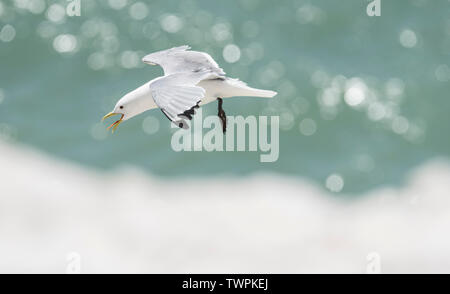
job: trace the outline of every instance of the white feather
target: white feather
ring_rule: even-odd
[[[185,45],[149,54],[143,58],[143,62],[150,64],[157,64],[163,68],[165,75],[157,78],[130,92],[117,102],[113,112],[123,114],[123,120],[128,119],[150,109],[158,107],[165,113],[168,118],[176,123],[183,122],[182,127],[187,127],[182,118],[184,116],[190,119],[194,109],[200,104],[205,104],[214,101],[218,98],[225,98],[237,96],[272,97],[278,93],[272,91],[252,88],[240,80],[226,77],[224,72],[209,54],[203,52],[189,51],[190,47]]]

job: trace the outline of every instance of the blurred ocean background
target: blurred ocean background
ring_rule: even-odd
[[[449,224],[448,187],[450,144],[448,129],[450,125],[450,0],[382,1],[381,17],[368,17],[366,13],[367,0],[326,1],[289,0],[187,1],[81,0],[81,16],[66,15],[68,1],[46,0],[0,0],[0,194],[0,252],[5,252],[0,261],[0,271],[64,272],[65,252],[80,250],[81,256],[90,256],[89,271],[137,272],[236,271],[286,272],[365,272],[366,254],[374,250],[387,257],[388,271],[450,271],[449,239],[443,239]],[[140,60],[147,53],[186,44],[194,50],[209,52],[229,76],[243,80],[253,87],[279,91],[272,100],[248,98],[228,99],[223,103],[227,115],[280,115],[280,156],[275,163],[259,163],[259,152],[175,152],[169,147],[173,130],[165,116],[156,109],[124,122],[112,136],[100,120],[125,93],[162,74],[161,68],[144,65]],[[203,106],[203,116],[217,113],[216,102]],[[124,265],[110,256],[124,255]],[[316,264],[311,256],[319,256]],[[196,234],[186,234],[192,228]]]
[[[144,1],[118,0],[81,2],[81,16],[68,17],[65,11],[68,1],[18,0],[1,2],[0,84],[1,94],[0,120],[3,137],[35,147],[55,156],[99,168],[109,169],[125,164],[137,165],[154,174],[166,177],[182,176],[245,175],[265,171],[308,178],[322,185],[331,174],[338,174],[344,181],[343,192],[361,192],[385,184],[401,185],[407,171],[435,156],[448,156],[450,151],[450,137],[446,135],[450,120],[449,82],[450,78],[450,6],[448,1],[383,1],[382,17],[369,18],[366,14],[367,1],[288,1],[275,5],[270,1],[245,0],[233,2],[219,1]],[[161,68],[145,66],[140,60],[146,53],[188,43],[193,49],[210,53],[230,76],[242,79],[255,87],[277,90],[280,94],[271,101],[247,98],[226,100],[225,108],[228,115],[280,115],[280,157],[276,163],[262,165],[256,152],[175,152],[170,148],[171,128],[163,114],[155,109],[121,125],[119,131],[112,136],[105,131],[107,124],[99,124],[101,117],[112,109],[118,99],[131,90],[162,74]],[[216,103],[203,107],[204,114],[216,114]]]

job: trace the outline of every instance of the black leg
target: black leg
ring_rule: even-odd
[[[222,124],[223,132],[224,134],[226,131],[226,116],[225,112],[222,107],[223,100],[221,99],[223,98],[217,98],[218,102],[218,115],[220,119]]]

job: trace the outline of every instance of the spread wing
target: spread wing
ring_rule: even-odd
[[[184,119],[186,118],[190,120],[195,113],[195,109],[199,108],[199,104],[204,97],[206,91],[201,87],[195,86],[202,80],[214,76],[209,72],[199,72],[197,73],[176,73],[162,77],[156,80],[149,85],[154,101],[166,116],[170,120],[181,128],[187,129],[188,125]]]
[[[163,69],[166,76],[176,73],[185,72],[194,72],[209,71],[223,77],[226,73],[223,71],[209,54],[203,52],[193,51],[188,51],[191,47],[184,45],[186,46],[175,47],[170,49],[149,54],[143,58],[143,63],[160,65]]]

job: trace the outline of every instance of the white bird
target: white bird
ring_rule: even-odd
[[[113,111],[104,116],[103,120],[114,115],[121,115],[120,119],[116,121],[108,127],[114,132],[120,123],[150,109],[160,108],[167,118],[181,128],[188,128],[188,125],[184,119],[191,119],[199,105],[203,105],[218,100],[218,115],[222,122],[223,132],[226,132],[226,116],[222,106],[222,98],[237,96],[272,97],[278,93],[271,91],[252,88],[239,80],[226,77],[224,72],[208,53],[194,51],[188,51],[190,46],[180,46],[146,55],[142,60],[145,64],[162,66],[164,72],[164,76],[156,78],[148,82],[123,96],[116,104]]]

